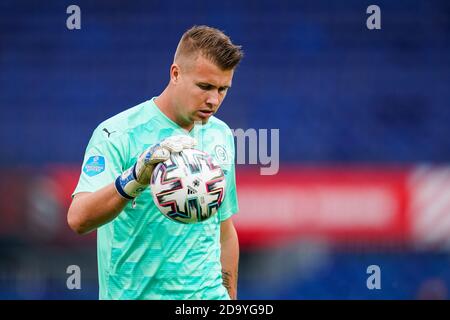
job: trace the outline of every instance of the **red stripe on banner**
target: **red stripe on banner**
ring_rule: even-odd
[[[286,239],[312,237],[323,237],[334,240],[391,240],[406,239],[409,235],[409,224],[407,212],[408,194],[405,187],[408,173],[404,170],[352,168],[351,170],[344,169],[283,167],[276,176],[260,176],[257,171],[239,170],[237,175],[240,212],[234,219],[239,232],[241,242],[248,244],[263,244],[282,241]]]
[[[52,165],[46,167],[45,171],[56,184],[55,192],[62,208],[66,209],[63,213],[63,222],[60,228],[57,239],[54,240],[59,243],[70,243],[80,245],[96,241],[96,231],[82,236],[75,234],[69,227],[66,221],[67,210],[71,204],[72,198],[71,196],[78,182],[81,172],[81,167],[76,166]]]

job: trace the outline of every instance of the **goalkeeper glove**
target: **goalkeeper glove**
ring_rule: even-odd
[[[147,148],[139,157],[135,164],[127,170],[122,173],[115,181],[115,187],[120,195],[127,199],[133,199],[139,195],[150,183],[150,181],[153,170],[157,163],[162,162],[170,158],[172,152],[180,152],[184,149],[193,148],[196,144],[196,140],[190,136],[184,135],[176,135],[165,139],[158,143]]]

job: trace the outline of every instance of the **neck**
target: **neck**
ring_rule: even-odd
[[[176,109],[175,104],[172,98],[171,99],[172,95],[170,92],[170,88],[166,87],[164,91],[155,99],[155,103],[158,108],[170,119],[176,123],[182,128],[188,131],[189,131],[195,126],[191,123],[187,124],[180,119],[176,114]]]

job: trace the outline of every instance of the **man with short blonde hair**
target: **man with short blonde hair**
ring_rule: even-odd
[[[80,235],[97,229],[97,243],[100,299],[236,299],[239,250],[237,234],[231,218],[238,210],[234,161],[221,161],[223,157],[234,160],[234,139],[229,127],[214,116],[230,88],[234,72],[243,55],[241,47],[234,45],[222,31],[206,26],[195,26],[184,33],[177,48],[173,63],[170,68],[170,81],[162,93],[101,123],[95,130],[87,147],[80,176],[67,217],[69,226]],[[192,224],[180,224],[168,219],[157,210],[148,187],[152,172],[157,163],[167,160],[171,153],[196,146],[196,137],[202,137],[202,150],[210,154],[218,160],[225,174],[226,184],[225,198],[216,215],[202,223]]]
[[[184,33],[178,45],[174,58],[174,63],[182,63],[179,61],[185,58],[197,58],[199,54],[208,59],[223,70],[230,70],[235,68],[243,57],[241,46],[234,45],[231,41],[229,37],[217,29],[205,26],[195,26]]]

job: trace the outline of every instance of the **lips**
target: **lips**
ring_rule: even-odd
[[[203,109],[205,110],[199,110],[198,112],[202,118],[206,118],[212,115],[213,113],[213,111],[208,109]]]

